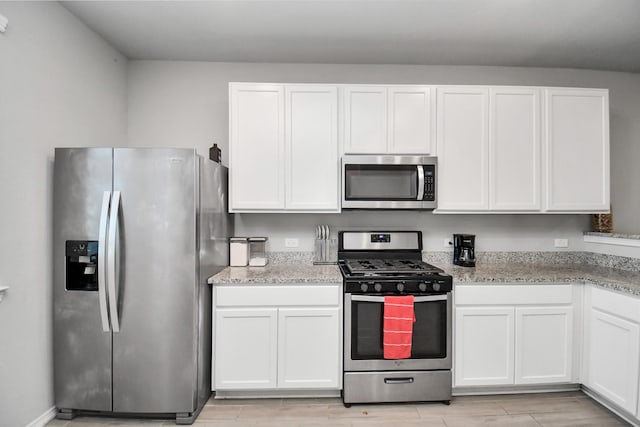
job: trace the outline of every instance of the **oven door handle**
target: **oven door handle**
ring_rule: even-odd
[[[428,302],[439,301],[445,301],[449,299],[448,295],[434,295],[432,296],[419,296],[414,298],[414,303]],[[369,302],[373,302],[384,303],[384,297],[378,296],[351,295],[351,300],[354,301]]]

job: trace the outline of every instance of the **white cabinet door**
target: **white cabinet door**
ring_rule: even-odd
[[[387,88],[383,86],[345,86],[344,91],[344,127],[345,131],[344,152],[349,154],[372,153],[385,153],[387,149]]]
[[[608,91],[595,89],[552,89],[545,90],[546,156],[546,209],[550,211],[565,212],[605,212],[609,210],[609,124]]]
[[[565,382],[570,382],[572,377],[573,307],[516,307],[516,335],[515,384],[527,384]]]
[[[248,209],[281,209],[285,207],[284,180],[284,91],[282,85],[234,84],[230,84],[230,169],[230,211]]]
[[[285,86],[286,142],[285,146],[286,172],[286,208],[292,210],[339,211],[339,165],[337,115],[337,86],[312,85],[308,86]]]
[[[458,307],[455,313],[455,360],[454,371],[456,386],[479,385],[495,385],[514,384],[514,311],[513,307]]]
[[[215,344],[213,349],[215,356],[215,390],[228,390],[276,388],[277,384],[277,308],[253,309],[239,309],[216,309],[215,324]]]
[[[481,87],[438,87],[437,92],[437,141],[438,163],[438,211],[479,210],[488,210],[488,89]]]
[[[395,154],[406,154],[435,155],[435,90],[427,86],[390,86],[388,90],[388,153]]]
[[[326,388],[335,389],[340,387],[342,369],[341,362],[342,358],[341,347],[341,310],[337,308],[279,308],[278,341],[278,388],[292,388],[319,389]]]
[[[640,349],[640,326],[636,324],[593,308],[590,311],[590,321],[588,334],[588,386],[595,391],[630,413],[636,413],[638,402],[638,388]]]
[[[541,210],[540,193],[541,171],[541,153],[540,90],[535,88],[498,88],[490,88],[489,159],[489,209],[495,211],[537,211]]]

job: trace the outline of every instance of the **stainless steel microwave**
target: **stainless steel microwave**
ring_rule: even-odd
[[[438,206],[436,202],[437,170],[437,157],[424,156],[379,155],[347,155],[342,157],[342,209],[434,209]]]

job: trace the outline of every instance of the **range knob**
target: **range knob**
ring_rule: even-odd
[[[361,291],[363,292],[367,292],[368,290],[368,284],[364,283],[362,283],[360,287]]]
[[[380,283],[376,283],[374,286],[375,291],[377,292],[381,292],[382,288],[382,285]]]
[[[403,292],[403,291],[405,287],[404,283],[406,282],[402,282],[397,284],[396,288],[398,291],[399,292]]]
[[[438,291],[439,291],[441,287],[440,284],[436,283],[434,283],[433,286],[433,290],[437,292]]]
[[[428,287],[427,283],[420,283],[419,286],[419,290],[422,292],[426,292],[428,288]]]

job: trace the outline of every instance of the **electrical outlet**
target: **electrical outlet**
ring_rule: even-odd
[[[450,239],[449,238],[445,238],[443,242],[445,248],[450,248],[452,245],[452,243]]]
[[[285,238],[285,247],[292,248],[297,248],[299,245],[299,239],[295,238]]]
[[[557,248],[567,248],[568,246],[568,239],[555,239],[554,242],[554,246]]]

